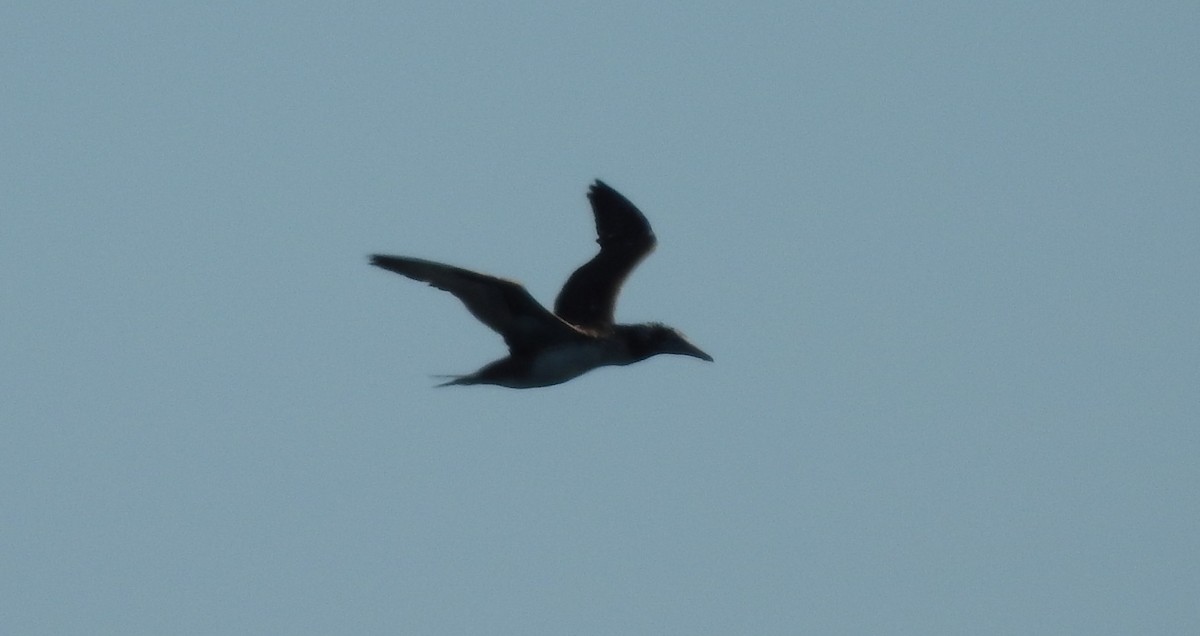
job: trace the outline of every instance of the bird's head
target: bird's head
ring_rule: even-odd
[[[625,326],[625,339],[630,350],[639,360],[660,354],[675,354],[689,356],[712,362],[712,357],[691,343],[676,329],[659,323]]]

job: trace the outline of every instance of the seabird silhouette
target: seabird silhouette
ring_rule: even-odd
[[[439,386],[489,384],[513,388],[545,387],[565,382],[601,366],[631,364],[658,354],[671,353],[713,360],[676,330],[660,323],[614,324],[614,309],[621,285],[634,268],[654,249],[657,241],[645,216],[629,200],[598,179],[587,192],[596,223],[600,252],[571,275],[556,298],[553,314],[536,301],[522,285],[512,281],[424,259],[372,254],[371,264],[452,293],[461,300],[475,317],[503,337],[511,353],[471,374],[458,376]]]

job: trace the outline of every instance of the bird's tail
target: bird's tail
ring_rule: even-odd
[[[430,377],[441,379],[449,379],[449,381],[435,385],[435,388],[457,385],[466,385],[475,384],[471,375],[434,375]]]

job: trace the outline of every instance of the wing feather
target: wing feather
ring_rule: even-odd
[[[547,310],[531,296],[525,288],[516,282],[448,265],[421,259],[377,254],[371,256],[371,264],[449,292],[461,300],[470,312],[479,320],[502,336],[511,350],[515,352],[541,348],[578,337],[578,331]]]
[[[555,302],[555,314],[570,324],[589,329],[610,329],[614,323],[615,306],[622,284],[633,270],[656,247],[656,238],[644,214],[627,199],[602,181],[597,180],[589,190],[588,196],[595,220],[599,253],[573,273],[564,285]]]

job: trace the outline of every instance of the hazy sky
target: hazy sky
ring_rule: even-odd
[[[475,3],[194,3],[10,1],[0,11],[0,633],[28,635],[301,634],[1196,634],[1200,618],[1200,4],[1178,3]],[[646,211],[661,242],[623,292],[618,319],[667,321],[716,358],[715,364],[668,355],[547,389],[433,388],[432,374],[469,372],[504,353],[503,343],[447,294],[366,265],[374,251],[438,259],[520,280],[544,303],[596,248],[585,188],[599,176]]]

